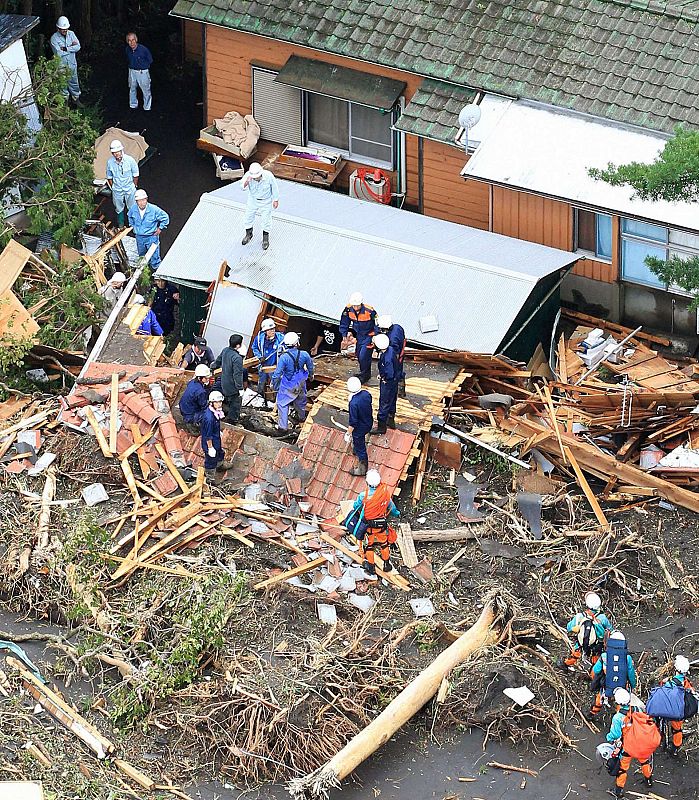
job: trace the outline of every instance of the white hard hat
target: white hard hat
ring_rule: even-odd
[[[363,301],[363,295],[359,292],[355,292],[350,295],[349,301],[349,305],[354,306],[361,305]]]
[[[381,315],[377,317],[376,323],[379,328],[383,329],[387,329],[391,327],[392,323],[392,319],[390,315]]]
[[[377,334],[373,339],[373,343],[378,350],[383,352],[389,347],[390,341],[387,335],[383,334]]]
[[[135,200],[143,199],[147,199],[149,197],[148,196],[147,192],[143,189],[137,189],[134,195]]]
[[[109,280],[109,283],[124,283],[127,279],[123,272],[115,272]]]
[[[625,636],[621,631],[617,630],[616,630],[611,633],[609,638],[615,640],[620,640],[625,641]]]
[[[631,696],[627,689],[621,687],[617,687],[614,691],[613,696],[616,703],[620,705],[628,705],[631,700]]]
[[[266,331],[276,328],[276,324],[274,320],[267,318],[262,321],[261,326],[261,331],[265,332]]]
[[[203,377],[207,378],[211,376],[211,370],[206,364],[200,364],[195,367],[194,375],[198,378]]]
[[[69,30],[70,26],[69,19],[65,16],[60,16],[56,23],[56,27],[61,30]]]
[[[679,655],[675,659],[674,664],[675,670],[679,673],[685,674],[689,672],[690,668],[690,662],[685,656]]]
[[[367,472],[366,477],[366,482],[369,487],[377,487],[381,481],[381,477],[378,471],[374,469],[372,469]]]
[[[351,376],[347,381],[347,389],[350,394],[354,394],[358,393],[361,389],[362,385],[360,379],[355,376]]]
[[[262,166],[258,162],[254,162],[250,164],[249,171],[250,176],[255,178],[261,176],[263,172]]]
[[[224,396],[221,392],[214,390],[209,395],[209,403],[218,402],[224,402]]]
[[[144,296],[140,294],[136,294],[133,298],[132,302],[134,305],[137,304],[145,304],[145,300]]]
[[[587,592],[585,596],[585,603],[587,608],[593,611],[598,611],[601,607],[601,599],[597,593],[593,592]]]
[[[110,143],[110,151],[113,153],[125,150],[124,149],[123,145],[120,140],[116,139]]]
[[[297,333],[290,331],[285,334],[283,341],[284,345],[291,347],[296,347],[299,343],[299,337]]]

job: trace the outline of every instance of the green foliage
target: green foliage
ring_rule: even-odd
[[[678,127],[673,138],[669,140],[657,158],[650,164],[635,162],[623,165],[608,164],[605,170],[594,168],[587,171],[595,179],[604,181],[614,186],[629,186],[633,188],[637,196],[644,200],[690,201],[696,199],[699,194],[699,131],[691,131]]]
[[[207,655],[216,655],[224,643],[224,632],[230,617],[247,593],[247,583],[243,573],[233,577],[226,573],[216,573],[193,585],[191,590],[171,599],[170,629],[174,638],[170,640],[165,637],[158,641],[157,650],[149,650],[150,665],[139,677],[137,685],[122,684],[115,689],[110,698],[113,722],[123,727],[130,727],[145,716],[159,699],[167,698],[172,692],[193,682],[199,674],[201,661]]]
[[[30,219],[30,232],[37,233],[50,230],[58,242],[71,242],[92,211],[94,198],[92,185],[93,177],[94,142],[97,136],[97,130],[90,116],[70,107],[62,92],[67,85],[68,71],[57,59],[40,59],[36,64],[33,75],[34,94],[42,114],[42,129],[34,135],[29,129],[25,117],[13,103],[0,102],[0,197],[13,187],[19,187]],[[6,241],[11,231],[6,228],[1,235]]]
[[[95,568],[102,568],[104,563],[99,554],[106,552],[112,544],[109,532],[99,526],[92,511],[86,511],[81,515],[64,541],[63,547],[60,553],[63,563],[71,563],[79,560],[80,568],[87,572]]]
[[[699,307],[699,255],[684,259],[673,255],[667,260],[649,256],[644,260],[652,272],[658,276],[661,281],[667,285],[676,285],[694,296],[689,308],[693,310]]]
[[[61,349],[69,349],[74,346],[76,335],[95,322],[98,312],[103,306],[103,298],[97,293],[92,275],[80,261],[74,264],[59,262],[52,266],[56,273],[50,284],[33,284],[29,289],[22,291],[21,277],[17,288],[26,307],[30,307],[44,299],[50,300],[40,313],[46,318],[38,334],[39,343]]]

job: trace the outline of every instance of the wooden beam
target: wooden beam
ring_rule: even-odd
[[[598,521],[603,528],[609,530],[609,523],[603,511],[589,485],[579,465],[569,447],[564,447],[565,453],[569,462],[573,468],[579,484],[583,491]]]
[[[152,437],[155,427],[155,423],[146,434],[141,435],[140,430],[136,424],[131,426],[131,431],[134,442],[120,457],[121,460],[127,459]]]
[[[325,557],[319,557],[302,565],[276,575],[255,585],[254,590],[261,590],[313,570],[327,563]]]
[[[111,378],[110,405],[109,449],[112,454],[116,454],[117,450],[117,436],[118,414],[118,393],[119,377],[117,373],[112,373]]]
[[[107,458],[112,458],[112,452],[104,434],[90,406],[85,406],[85,412],[86,418],[92,429],[95,434],[98,443],[103,455]]]

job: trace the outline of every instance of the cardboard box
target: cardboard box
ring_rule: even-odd
[[[219,136],[215,125],[210,126],[200,130],[199,138],[204,141],[238,158],[241,157],[240,151],[237,145],[225,142],[223,138]]]
[[[245,169],[241,160],[232,156],[224,156],[212,154],[216,168],[216,176],[222,180],[238,180],[244,176]],[[230,165],[222,164],[222,162],[232,162],[237,166],[230,167]]]
[[[321,148],[303,147],[289,144],[278,157],[278,162],[283,163],[330,174],[334,174],[343,168],[344,162],[342,154]],[[319,157],[324,160],[315,160],[314,156]]]

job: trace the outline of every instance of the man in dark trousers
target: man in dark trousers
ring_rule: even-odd
[[[201,445],[205,460],[204,464],[206,476],[209,480],[216,481],[216,471],[225,471],[233,466],[232,462],[225,461],[225,452],[222,447],[221,434],[221,419],[225,418],[222,408],[224,398],[222,393],[214,390],[209,394],[207,409],[203,415],[201,423]]]
[[[367,474],[368,468],[368,455],[366,445],[366,436],[371,430],[373,423],[373,414],[371,393],[362,388],[360,380],[356,377],[350,377],[347,382],[347,386],[349,398],[349,426],[344,438],[347,443],[352,442],[353,451],[358,463],[351,468],[350,474],[357,476],[363,476]]]
[[[348,305],[344,309],[341,316],[339,328],[341,336],[345,338],[349,333],[356,339],[356,349],[355,353],[359,366],[358,377],[362,383],[366,383],[371,377],[371,365],[373,345],[372,340],[376,332],[376,311],[370,306],[364,304],[361,293],[356,292],[351,295]]]
[[[242,405],[243,383],[243,358],[240,352],[243,340],[241,334],[232,334],[229,339],[229,346],[224,348],[212,366],[213,369],[221,368],[221,383],[222,391],[228,404],[228,409],[226,421],[232,424],[238,424]]]
[[[165,280],[160,278],[155,278],[155,290],[151,306],[152,311],[154,312],[163,331],[163,336],[168,336],[173,332],[175,325],[175,307],[179,301],[179,293],[174,285]]]
[[[378,367],[380,379],[380,385],[379,408],[377,416],[377,426],[370,431],[370,435],[385,434],[388,428],[395,428],[395,417],[401,368],[396,353],[390,345],[388,337],[384,334],[377,334],[374,338],[374,345],[379,352]]]
[[[210,368],[203,364],[195,368],[194,378],[189,381],[179,401],[179,408],[185,423],[196,426],[200,425],[204,413],[207,409],[209,393],[208,389],[211,373]]]
[[[406,337],[404,329],[401,325],[394,323],[390,315],[379,315],[376,320],[377,332],[387,334],[390,344],[397,356],[400,367],[399,392],[398,397],[405,397],[405,383],[404,358],[406,343]]]

